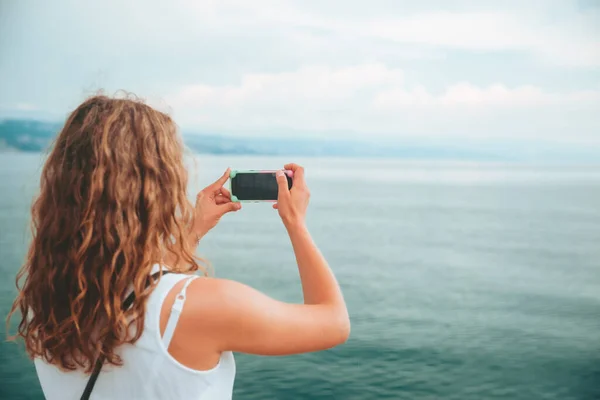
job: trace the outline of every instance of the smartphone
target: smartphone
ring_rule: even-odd
[[[232,201],[237,202],[246,201],[250,202],[269,201],[276,201],[278,196],[278,186],[276,178],[276,171],[244,170],[232,170],[230,173],[231,187],[231,197]],[[292,181],[293,171],[285,171],[288,183],[288,189],[292,187]]]

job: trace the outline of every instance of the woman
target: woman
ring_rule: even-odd
[[[79,399],[99,356],[106,359],[90,396],[94,399],[231,399],[235,370],[233,352],[267,355],[297,354],[330,348],[347,341],[350,327],[346,306],[335,278],[313,241],[304,223],[309,196],[302,167],[291,163],[283,167],[295,172],[291,191],[281,170],[278,174],[279,192],[276,207],[292,242],[302,283],[305,304],[289,304],[277,301],[243,284],[232,281],[194,275],[203,265],[193,255],[198,242],[227,212],[240,210],[224,187],[229,171],[197,195],[195,207],[186,198],[187,175],[183,165],[183,146],[171,118],[138,101],[97,96],[85,101],[69,116],[52,149],[41,174],[41,191],[32,208],[33,238],[26,261],[16,281],[22,283],[11,313],[18,309],[22,316],[18,330],[35,365],[45,396],[49,399]],[[137,296],[132,306],[123,312],[123,301],[131,291]]]

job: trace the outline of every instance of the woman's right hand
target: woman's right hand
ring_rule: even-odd
[[[292,163],[284,166],[284,170],[289,170],[293,172],[293,183],[291,191],[288,187],[287,178],[283,170],[278,170],[276,176],[279,190],[277,203],[272,206],[277,209],[282,220],[288,228],[298,223],[303,224],[305,219],[306,211],[309,203],[310,193],[305,181],[304,170],[301,166]]]

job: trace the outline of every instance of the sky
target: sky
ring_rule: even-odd
[[[399,0],[252,0],[91,1],[57,0],[52,1],[0,0],[0,117],[27,117],[59,120],[88,96],[102,88],[110,95],[121,89],[135,93],[157,108],[169,112],[186,132],[271,136],[277,135],[424,141],[447,140],[457,142],[484,141],[531,145],[575,146],[600,149],[600,0],[563,0],[493,1]]]

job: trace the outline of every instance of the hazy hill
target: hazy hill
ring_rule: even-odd
[[[29,120],[5,120],[0,122],[0,148],[17,150],[22,151],[39,151],[45,149],[56,134],[60,128],[60,124],[56,123],[51,123]]]
[[[304,156],[382,157],[409,159],[518,162],[573,164],[597,164],[600,160],[600,146],[579,146],[540,140],[496,141],[485,139],[433,141],[418,137],[390,142],[386,142],[380,138],[373,140],[334,140],[301,138],[302,132],[282,133],[281,137],[254,137],[190,132],[183,130],[184,143],[196,153],[222,154]],[[46,150],[62,125],[58,123],[21,119],[0,120],[0,151],[20,151],[37,152]]]
[[[184,143],[195,152],[215,154],[280,155],[333,156],[374,157],[386,157],[452,159],[495,159],[498,158],[483,152],[443,146],[422,146],[411,144],[399,144],[391,145],[382,143],[338,140],[300,139],[227,136],[211,134],[192,134],[183,131]],[[9,151],[21,151],[36,152],[46,150],[61,127],[62,124],[20,119],[8,119],[0,122],[0,150]]]

